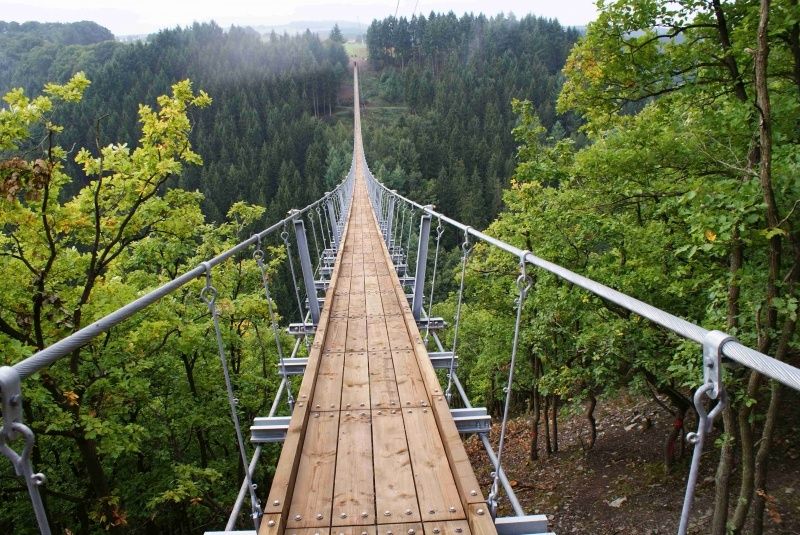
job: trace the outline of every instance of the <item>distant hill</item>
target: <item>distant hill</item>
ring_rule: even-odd
[[[114,35],[106,28],[94,22],[88,21],[83,21],[71,23],[11,22],[0,21],[0,39],[19,39],[24,36],[33,41],[28,41],[29,45],[42,44],[46,42],[61,45],[86,45],[98,43],[105,41],[114,40]]]

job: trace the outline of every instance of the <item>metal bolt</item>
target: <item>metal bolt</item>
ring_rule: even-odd
[[[435,527],[434,529],[433,527],[433,533],[436,535],[438,535],[439,534],[441,530],[439,528]]]
[[[332,418],[335,416],[332,412],[329,416]]]
[[[471,490],[470,493],[471,496],[477,496],[477,494],[478,494],[476,490]]]
[[[387,510],[387,511],[384,512],[384,516],[388,517],[391,516],[391,512]]]
[[[387,530],[386,535],[393,535],[393,532],[391,530]]]
[[[363,518],[367,518],[369,516],[367,512],[365,511],[361,513],[361,517]]]
[[[482,509],[478,509],[477,512],[478,515],[484,515],[485,513],[484,509],[480,508]]]
[[[269,520],[268,522],[268,526],[270,527],[274,527],[276,523],[275,522],[274,520]]]
[[[320,404],[316,404],[315,406],[318,410],[320,408]]]
[[[322,513],[318,513],[316,516],[317,521],[318,520],[322,520],[324,517]]]
[[[456,534],[457,533],[462,533],[464,529],[459,527],[455,529]]]
[[[410,414],[412,414],[413,411],[411,410],[406,411]]]
[[[360,403],[360,407],[364,407],[365,405],[365,403]]]
[[[345,513],[341,513],[340,516],[340,518],[344,519],[347,518],[347,514]]]
[[[415,530],[412,528],[407,531],[408,535],[413,535],[415,534]]]
[[[428,513],[432,515],[435,514],[435,510],[431,509]]]
[[[295,521],[300,521],[302,518],[302,516],[298,514],[296,516],[295,514],[295,518],[294,516]]]
[[[314,418],[319,418],[319,413],[315,413],[314,416]]]
[[[274,500],[273,502],[273,506],[277,506],[280,505],[280,501],[278,500]]]
[[[379,415],[382,415],[382,411],[378,410],[380,411],[377,411],[378,416]]]
[[[456,508],[452,506],[449,508],[449,512],[451,513],[455,513],[456,512]]]
[[[410,515],[412,514],[412,510],[410,509],[406,509],[405,513],[406,515]]]
[[[427,409],[423,409],[423,413],[427,413],[429,411]]]

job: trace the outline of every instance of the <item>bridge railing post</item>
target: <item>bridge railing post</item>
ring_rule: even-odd
[[[395,204],[396,200],[394,196],[390,196],[389,199],[386,220],[386,227],[384,235],[387,248],[391,249],[392,245],[392,228],[394,216]]]
[[[328,213],[329,224],[330,224],[333,241],[333,246],[335,251],[338,251],[339,247],[339,224],[335,212],[335,208],[331,199],[329,198],[326,202],[326,206]]]
[[[423,296],[425,280],[427,262],[429,238],[432,218],[429,214],[424,213],[421,218],[415,276],[412,304],[412,312],[416,321],[420,320],[423,303]]]
[[[312,321],[314,325],[318,325],[320,314],[319,303],[317,297],[316,287],[313,269],[311,262],[304,221],[298,218],[294,220],[294,226],[296,238],[302,273],[308,301],[308,308],[311,313]]]

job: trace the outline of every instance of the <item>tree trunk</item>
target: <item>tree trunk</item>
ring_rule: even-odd
[[[594,413],[597,403],[597,399],[593,392],[589,392],[589,404],[586,410],[586,417],[589,423],[589,443],[583,448],[587,451],[592,450],[595,444],[597,434],[596,421]]]
[[[553,429],[552,433],[553,439],[553,454],[558,453],[558,413],[559,397],[556,395],[554,395],[552,405],[552,423]]]
[[[755,460],[754,481],[753,510],[754,519],[753,524],[753,535],[762,535],[763,529],[764,511],[767,497],[766,482],[768,470],[768,458],[780,404],[781,385],[775,381],[772,381],[770,390],[771,394],[770,404],[768,409],[759,447]]]
[[[543,410],[544,414],[544,431],[545,435],[546,451],[549,457],[553,452],[551,442],[549,422],[549,416],[550,396],[544,396],[544,406]]]

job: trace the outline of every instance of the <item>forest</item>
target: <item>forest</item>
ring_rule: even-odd
[[[601,3],[598,18],[583,32],[537,17],[437,14],[373,20],[366,35],[369,63],[362,80],[365,151],[375,175],[393,189],[510,243],[703,326],[728,332],[745,344],[796,366],[800,358],[796,325],[800,276],[800,127],[800,8],[795,0],[681,2],[623,0]],[[123,44],[94,22],[63,25],[0,23],[0,195],[0,343],[4,364],[15,363],[188,269],[329,190],[349,169],[352,133],[347,55],[339,37],[260,35],[247,28],[223,29],[212,23],[160,31],[141,43]],[[193,533],[223,525],[243,472],[230,429],[208,316],[196,285],[189,286],[25,383],[26,417],[38,435],[33,464],[47,468],[44,496],[54,527],[75,533],[124,532]],[[702,379],[700,348],[546,273],[535,273],[524,310],[512,414],[530,423],[529,463],[545,463],[559,452],[559,419],[583,413],[587,457],[602,439],[594,412],[626,391],[641,396],[675,423],[664,439],[663,469],[684,474],[687,461],[677,446],[694,423],[693,395]],[[796,395],[748,369],[729,367],[724,374],[729,400],[704,463],[715,464],[706,533],[779,533],[781,517],[769,484],[777,434],[795,413]],[[473,400],[499,415],[503,408],[517,267],[512,259],[478,244],[467,259],[462,323],[458,370]],[[239,256],[217,275],[223,327],[243,422],[265,413],[278,383],[275,347],[266,341],[269,322],[254,260]],[[26,490],[6,462],[0,469],[0,531],[34,533]],[[461,236],[445,235],[435,314],[454,319]],[[267,488],[279,449],[263,456],[256,478]]]

